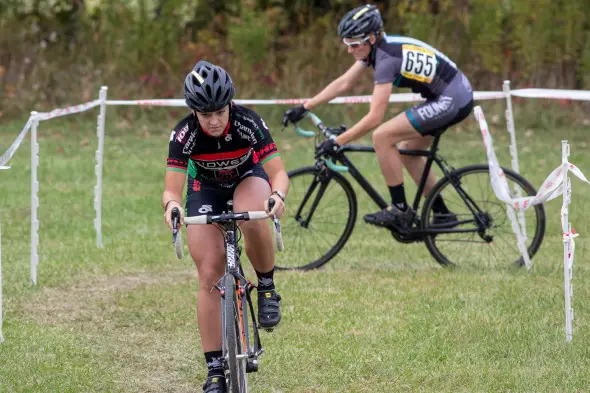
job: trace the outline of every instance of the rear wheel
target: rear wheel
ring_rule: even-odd
[[[357,204],[355,192],[346,178],[339,173],[325,168],[317,168],[313,166],[308,166],[289,171],[290,187],[287,212],[281,222],[284,241],[287,246],[277,262],[277,269],[308,270],[322,266],[335,256],[342,248],[352,233],[355,224],[357,212]]]
[[[472,232],[439,233],[426,236],[425,243],[433,257],[442,265],[450,266],[455,265],[492,266],[512,263],[522,266],[524,262],[517,246],[515,236],[507,212],[507,205],[497,198],[492,187],[488,165],[474,165],[465,167],[452,173],[460,183],[460,187],[471,200],[470,205],[479,208],[478,218],[486,225],[478,231],[475,217],[448,178],[441,179],[434,187],[425,202],[422,212],[422,224],[425,229],[440,228],[467,230]],[[522,212],[526,225],[526,244],[530,258],[537,252],[544,236],[546,223],[543,205],[536,205]],[[536,190],[525,178],[510,170],[503,168],[510,190],[510,197],[515,199],[517,189],[521,191],[521,196],[536,196]],[[449,210],[458,217],[453,225],[434,223],[433,203],[438,195],[442,195],[444,201]]]

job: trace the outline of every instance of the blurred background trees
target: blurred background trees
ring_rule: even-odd
[[[6,115],[33,108],[40,109],[95,99],[100,85],[109,85],[111,98],[156,98],[181,97],[183,77],[200,58],[220,64],[229,71],[237,85],[239,98],[289,97],[308,96],[349,67],[353,62],[336,35],[337,24],[346,11],[363,3],[347,0],[0,0],[0,111]],[[514,87],[590,89],[590,0],[399,0],[395,1],[374,1],[384,16],[386,32],[391,35],[408,35],[425,41],[448,55],[469,76],[476,90],[499,90],[503,79],[510,79]],[[358,88],[353,94],[370,93],[366,85]]]

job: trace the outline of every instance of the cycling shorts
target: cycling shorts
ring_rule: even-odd
[[[254,166],[240,177],[239,181],[232,183],[221,183],[204,180],[188,175],[187,193],[186,202],[186,216],[192,216],[204,214],[219,214],[227,210],[227,201],[233,198],[234,191],[241,181],[249,177],[258,177],[263,179],[270,183],[268,176],[260,164]]]
[[[443,90],[442,95],[427,99],[424,103],[411,108],[405,112],[410,122],[419,133],[425,136],[430,135],[434,136],[439,135],[449,127],[465,119],[471,112],[473,108],[473,91],[469,82],[462,72],[458,72],[449,85]]]

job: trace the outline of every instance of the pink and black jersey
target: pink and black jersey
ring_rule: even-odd
[[[194,179],[225,184],[232,184],[252,170],[255,165],[264,163],[274,157],[278,156],[278,151],[267,126],[260,116],[250,109],[232,103],[230,110],[230,119],[223,135],[216,137],[209,135],[200,125],[195,115],[191,113],[179,122],[170,135],[169,152],[167,163],[167,170],[186,172]]]

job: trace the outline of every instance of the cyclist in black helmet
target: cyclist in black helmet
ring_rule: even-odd
[[[222,213],[229,199],[233,199],[235,211],[247,211],[266,210],[270,215],[280,217],[284,212],[284,202],[289,186],[289,180],[266,124],[253,110],[231,103],[235,90],[229,74],[221,67],[200,60],[186,77],[184,85],[185,99],[192,112],[175,126],[170,136],[165,187],[162,199],[166,222],[172,230],[171,209],[178,207],[183,218],[185,213],[180,203],[185,182],[187,182],[186,213],[190,216],[211,213]],[[198,271],[199,286],[197,304],[198,325],[209,374],[202,390],[208,393],[220,393],[226,391],[221,359],[222,353],[220,296],[218,291],[211,291],[213,285],[225,272],[223,239],[219,229],[212,225],[202,226],[187,226],[188,247]],[[246,252],[258,277],[258,315],[260,326],[275,327],[280,321],[280,296],[276,293],[274,281],[274,250],[271,229],[267,222],[254,220],[242,223],[240,227],[243,232]],[[267,209],[270,198],[276,201],[273,210]]]
[[[473,91],[466,77],[449,58],[429,45],[414,38],[399,36],[387,36],[383,30],[383,23],[379,10],[372,4],[353,9],[345,15],[338,26],[338,33],[356,61],[351,68],[303,105],[289,109],[284,115],[283,124],[299,121],[311,109],[334,98],[350,89],[368,67],[374,69],[374,87],[370,110],[358,123],[334,139],[326,141],[321,147],[326,151],[336,150],[342,145],[357,139],[374,128],[372,139],[382,172],[390,191],[392,203],[389,207],[364,217],[366,222],[379,226],[407,228],[412,223],[415,213],[406,202],[404,189],[402,163],[415,181],[419,182],[425,163],[424,157],[400,155],[396,146],[405,149],[425,149],[431,144],[433,137],[441,134],[450,126],[460,122],[469,115],[473,106]],[[398,87],[411,88],[413,92],[421,94],[426,101],[384,122],[384,117],[393,85]],[[439,223],[456,222],[456,217],[445,205],[440,195],[434,202],[434,222]],[[437,180],[430,171],[424,190],[426,196]]]

